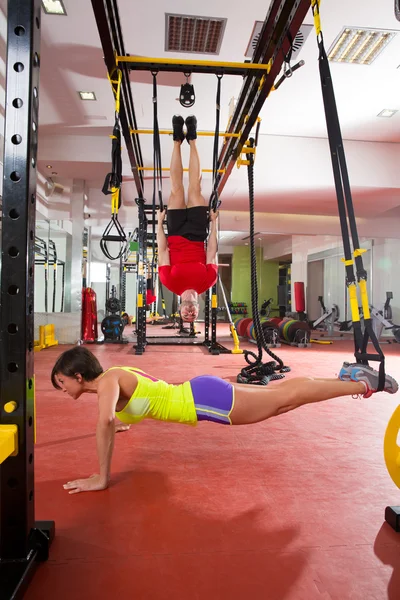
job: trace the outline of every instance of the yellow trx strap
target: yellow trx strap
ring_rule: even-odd
[[[118,214],[119,206],[119,202],[120,188],[111,187],[111,191],[112,195],[111,200],[111,211],[112,215],[117,214]]]
[[[320,5],[320,0],[311,0],[311,5],[313,9],[314,21],[315,28],[317,36],[319,36],[320,35],[322,30],[321,28],[320,11],[319,13]]]
[[[115,97],[115,110],[119,115],[120,107],[120,93],[122,77],[122,73],[120,69],[117,69],[116,74],[117,72],[117,79],[112,79],[110,75],[107,76],[109,80],[112,85],[113,92]]]

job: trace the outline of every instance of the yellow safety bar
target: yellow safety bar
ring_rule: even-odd
[[[18,429],[16,425],[0,425],[0,464],[2,464],[8,457],[12,456],[16,456],[18,453]]]
[[[248,154],[254,154],[254,159],[255,161],[256,148],[254,147],[250,147],[249,145],[250,141],[246,141],[242,149],[241,150],[241,154],[247,155]],[[250,163],[250,161],[245,158],[241,158],[241,156],[239,156],[236,162],[237,168],[240,168],[240,166],[247,165],[247,167]]]
[[[233,354],[242,354],[243,352],[244,351],[240,349],[239,344],[239,340],[235,326],[232,322],[230,328],[233,339],[234,347],[232,351],[230,352]]]
[[[155,167],[137,167],[138,172],[139,171],[153,171]],[[213,169],[202,169],[201,172],[204,173],[214,173]],[[225,173],[225,169],[220,169],[216,172],[221,173]],[[163,168],[160,170],[165,171],[170,171],[170,168]],[[188,167],[183,169],[184,173],[189,171]]]
[[[155,130],[151,129],[131,129],[130,132],[132,134],[153,134]],[[220,132],[218,135],[221,137],[230,138],[236,138],[240,137],[240,133],[224,133]],[[214,132],[202,131],[197,131],[197,136],[202,136],[206,137],[207,136],[212,137],[216,136]],[[173,135],[173,130],[166,129],[164,130],[159,130],[160,135]]]
[[[194,60],[162,58],[147,57],[131,56],[116,56],[116,63],[131,63],[142,64],[146,63],[168,65],[209,67],[212,68],[232,68],[240,70],[253,70],[270,72],[271,66],[271,60],[268,64],[218,61]]]

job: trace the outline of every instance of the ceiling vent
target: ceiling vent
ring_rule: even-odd
[[[293,45],[294,51],[293,49],[292,60],[297,56],[311,32],[313,25],[303,24],[300,28],[294,40]],[[257,46],[263,25],[264,21],[256,21],[254,25],[252,33],[246,50],[245,57],[251,59]]]
[[[170,14],[166,13],[166,41],[165,50],[171,52],[179,52],[209,54],[219,54],[227,19],[210,17],[204,17],[189,15]]]
[[[367,65],[371,65],[388,44],[395,36],[397,32],[395,31],[366,28],[345,27],[337,37],[328,51],[328,59],[333,62]]]

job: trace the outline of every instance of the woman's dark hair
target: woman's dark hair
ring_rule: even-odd
[[[56,389],[61,389],[56,380],[56,375],[59,374],[70,377],[74,377],[77,373],[81,374],[85,381],[91,381],[95,379],[104,372],[98,360],[89,350],[82,346],[77,346],[64,352],[58,359],[52,370],[51,377],[51,382]]]

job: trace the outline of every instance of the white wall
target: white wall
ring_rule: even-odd
[[[323,252],[330,254],[324,258],[325,269],[324,276],[324,300],[327,307],[337,303],[344,318],[345,302],[345,268],[342,261],[343,253],[343,246],[341,237],[327,236],[293,236],[292,247],[292,285],[297,281],[303,281],[307,289],[307,264],[309,260],[318,259]],[[369,240],[360,238],[360,246],[368,251],[363,256],[364,267],[367,269],[369,301],[378,309],[382,307],[386,299],[386,291],[392,291],[394,295],[392,303],[394,323],[400,323],[400,281],[397,275],[400,252],[400,240],[392,239],[385,240],[380,238]],[[348,318],[350,318],[350,310],[348,310]]]
[[[391,305],[393,312],[393,322],[400,325],[400,279],[398,276],[399,272],[400,240],[392,239],[386,240],[375,240],[373,251],[373,276],[372,280],[373,294],[373,300],[374,306],[380,310],[386,299],[386,291],[392,291],[394,295]]]

